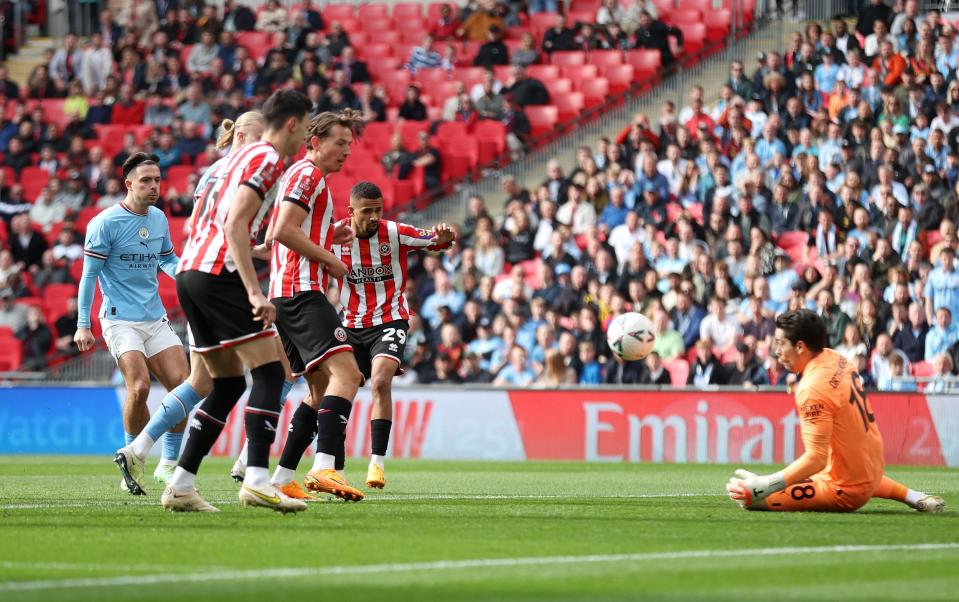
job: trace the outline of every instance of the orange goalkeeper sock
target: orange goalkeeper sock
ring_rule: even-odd
[[[896,500],[907,504],[907,497],[909,490],[906,486],[893,480],[886,476],[883,476],[881,481],[873,493],[873,497]]]

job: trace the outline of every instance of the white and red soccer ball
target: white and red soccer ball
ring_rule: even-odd
[[[609,346],[614,353],[625,361],[633,361],[645,359],[653,349],[656,339],[654,326],[650,320],[642,314],[634,312],[628,312],[614,318],[609,324],[607,330],[607,339]]]

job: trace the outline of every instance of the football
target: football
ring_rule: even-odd
[[[607,339],[609,346],[616,355],[626,361],[642,360],[648,356],[655,344],[655,329],[651,321],[644,315],[634,312],[629,312],[614,318],[610,323],[607,330]]]

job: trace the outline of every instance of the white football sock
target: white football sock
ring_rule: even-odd
[[[276,486],[283,486],[295,480],[295,471],[278,465],[271,482]]]
[[[129,447],[136,456],[140,458],[145,458],[155,443],[155,440],[150,437],[145,428],[134,440],[129,446]]]
[[[161,459],[158,464],[157,466],[158,468],[168,466],[174,466],[178,465],[176,460],[165,459]]]
[[[334,469],[335,465],[335,456],[333,455],[323,453],[319,453],[315,455],[312,471],[316,471]]]
[[[909,489],[906,496],[906,502],[910,507],[915,507],[918,502],[922,499],[928,495],[926,493]]]
[[[247,465],[248,453],[248,441],[244,439],[244,444],[238,457],[237,461],[241,463],[244,467]]]
[[[384,463],[385,457],[378,455],[373,454],[375,455],[371,455],[371,459],[370,464],[374,464],[381,468],[384,468]]]
[[[256,488],[264,487],[270,484],[270,477],[268,468],[262,467],[248,467],[245,474],[244,483],[246,485]]]
[[[181,492],[189,492],[195,490],[195,481],[196,475],[187,471],[183,468],[178,466],[175,470],[170,482],[170,486],[176,491]]]

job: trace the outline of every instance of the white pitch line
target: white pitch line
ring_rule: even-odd
[[[51,580],[19,581],[0,583],[0,591],[33,591],[74,588],[98,588],[220,581],[231,581],[245,579],[269,579],[392,573],[403,573],[474,569],[509,568],[520,566],[541,566],[570,564],[635,562],[673,560],[729,558],[752,556],[776,556],[901,551],[921,552],[959,549],[959,542],[883,545],[846,545],[803,547],[787,547],[729,550],[692,550],[665,552],[595,555],[497,558],[321,567],[282,567],[248,570],[216,570],[207,572]]]
[[[380,494],[365,498],[366,503],[403,501],[434,500],[496,500],[579,499],[585,500],[594,499],[649,499],[728,496],[727,493],[676,493],[601,495],[522,494],[518,495],[502,494]],[[97,500],[99,501],[57,503],[43,502],[0,505],[0,510],[14,510],[68,508],[113,507],[127,506],[131,507],[150,506],[157,504],[151,500],[138,501],[130,500]],[[214,504],[234,504],[236,499],[208,500]]]

